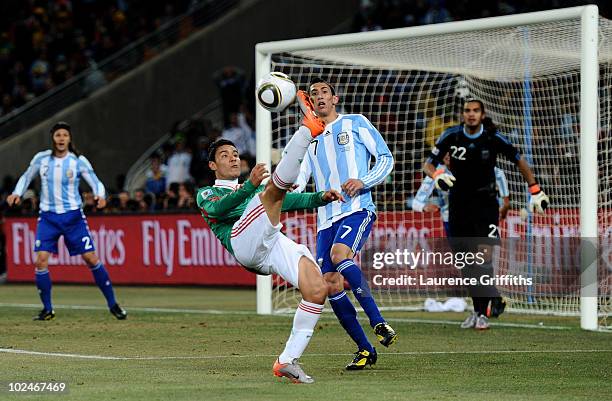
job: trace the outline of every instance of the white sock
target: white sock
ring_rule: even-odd
[[[284,350],[279,357],[279,363],[290,363],[295,359],[299,359],[306,348],[309,342],[324,305],[321,305],[301,300],[294,317],[292,332],[287,342]]]
[[[283,151],[283,156],[276,168],[272,177],[273,182],[279,189],[290,189],[296,180],[299,174],[301,163],[312,139],[310,130],[304,126],[300,126],[288,143]]]

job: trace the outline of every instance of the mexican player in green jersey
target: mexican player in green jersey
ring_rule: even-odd
[[[201,188],[197,195],[197,203],[205,220],[226,249],[233,254],[238,262],[250,271],[260,274],[277,274],[300,290],[303,297],[295,313],[292,330],[284,350],[275,362],[273,368],[274,375],[287,377],[295,383],[311,383],[315,381],[303,371],[298,361],[309,342],[323,307],[327,292],[327,288],[319,267],[307,247],[296,243],[281,233],[280,215],[282,211],[313,209],[334,201],[345,201],[337,190],[305,194],[289,193],[299,173],[301,161],[312,139],[323,132],[324,125],[312,111],[312,106],[302,98],[300,103],[304,116],[302,124],[284,149],[282,158],[270,180],[265,186],[259,184],[270,175],[264,163],[256,165],[245,183],[239,186],[240,162],[238,151],[232,142],[224,139],[217,140],[209,147],[209,167],[215,172],[216,180],[214,186]]]

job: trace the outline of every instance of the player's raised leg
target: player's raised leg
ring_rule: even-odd
[[[264,206],[271,222],[274,226],[280,222],[280,213],[283,200],[287,191],[291,190],[298,177],[302,161],[313,138],[315,138],[323,132],[325,128],[325,123],[317,117],[310,99],[303,91],[298,91],[297,98],[301,110],[303,115],[301,125],[289,141],[283,151],[283,155],[264,191],[260,195],[261,202]]]
[[[301,125],[287,144],[283,152],[283,156],[272,176],[272,180],[277,188],[287,191],[291,189],[299,174],[301,164],[305,154],[312,140],[322,133],[325,128],[325,124],[322,120],[318,118],[314,112],[314,107],[309,97],[302,91],[298,91],[297,98],[301,110],[303,114]]]

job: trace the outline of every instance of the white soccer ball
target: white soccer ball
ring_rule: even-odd
[[[259,104],[266,109],[272,112],[279,112],[285,109],[295,100],[296,92],[296,86],[292,80],[286,74],[279,72],[271,72],[263,76],[257,85],[256,94]]]
[[[470,96],[470,90],[467,83],[464,79],[460,79],[457,83],[455,89],[455,96],[461,98],[459,99],[464,99]]]

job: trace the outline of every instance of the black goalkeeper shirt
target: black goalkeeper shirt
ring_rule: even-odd
[[[449,193],[454,196],[471,197],[476,196],[480,193],[488,195],[496,192],[495,187],[496,183],[494,170],[498,154],[502,154],[509,160],[516,164],[520,159],[520,153],[499,131],[485,130],[482,125],[478,133],[472,135],[465,133],[463,123],[449,128],[442,133],[431,152],[428,161],[434,165],[442,164],[445,153],[450,153],[450,164],[449,169],[457,180]]]

